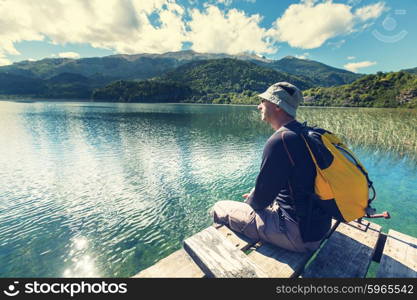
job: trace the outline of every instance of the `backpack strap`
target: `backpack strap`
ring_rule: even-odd
[[[306,213],[307,221],[306,219],[307,225],[307,230],[306,234],[309,235],[311,231],[311,226],[312,216],[313,206],[314,196],[313,198],[314,192],[312,196],[311,194],[307,199],[308,203],[308,205],[307,209],[305,213]],[[282,130],[282,137],[284,148],[293,167],[295,167],[295,163],[289,151],[284,138],[286,130]],[[291,186],[289,178],[288,180],[288,184],[290,192],[290,194],[293,200],[295,207],[297,216],[301,215],[305,215],[299,212],[297,214],[297,206],[295,202],[296,199],[295,199],[292,187]],[[312,153],[309,147],[302,134],[301,135],[302,137],[306,143],[309,151],[310,151],[311,155]],[[313,155],[314,164],[316,164],[316,162]]]
[[[283,130],[281,133],[284,147],[288,156],[289,159],[293,167],[295,166],[295,163],[290,153],[286,144],[284,136],[285,136],[285,133],[289,130]]]
[[[281,134],[284,147],[285,150],[289,159],[289,160],[293,167],[295,167],[295,163],[289,151],[284,138],[285,134],[288,130],[283,130]],[[290,192],[290,194],[295,204],[295,199],[292,187],[290,183],[290,181],[288,178],[288,184]]]
[[[289,151],[284,138],[285,134],[288,130],[286,129],[282,130],[281,131],[281,135],[283,143],[284,148],[286,152],[290,162],[293,167],[295,167],[295,163]],[[291,186],[289,178],[288,180],[288,184],[290,192],[291,197],[295,204],[295,199],[292,187]]]

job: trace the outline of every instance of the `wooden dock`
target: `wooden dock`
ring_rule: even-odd
[[[417,278],[417,239],[392,230],[385,234],[381,232],[381,226],[362,219],[361,223],[356,222],[344,223],[333,222],[331,231],[323,240],[319,249],[309,253],[298,253],[285,250],[266,243],[254,243],[238,233],[232,231],[225,226],[216,227],[212,226],[186,239],[183,244],[184,247],[134,276],[141,278],[201,278],[205,277],[226,278],[291,278],[295,277],[344,278],[362,278],[366,276],[370,263],[373,261],[380,262],[376,277],[398,277]]]

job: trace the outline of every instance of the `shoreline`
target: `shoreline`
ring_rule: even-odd
[[[26,103],[43,103],[47,102],[54,103],[95,103],[118,104],[160,104],[167,105],[165,104],[188,105],[195,105],[234,106],[247,106],[250,107],[259,105],[257,104],[231,104],[209,103],[185,102],[125,102],[103,101],[94,101],[90,99],[62,99],[30,98],[13,98],[5,99],[0,97],[0,102]],[[397,107],[376,107],[354,106],[322,106],[304,105],[300,105],[300,108],[307,108],[340,109],[394,109],[413,110],[417,110],[417,108]]]

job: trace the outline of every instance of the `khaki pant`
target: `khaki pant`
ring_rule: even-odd
[[[272,205],[263,210],[255,211],[247,203],[226,200],[217,202],[213,208],[213,215],[215,223],[226,225],[233,230],[241,233],[255,241],[261,241],[268,242],[277,246],[291,251],[300,252],[306,252],[316,250],[320,245],[320,241],[304,243],[301,237],[298,224],[284,217],[279,216],[277,204]]]

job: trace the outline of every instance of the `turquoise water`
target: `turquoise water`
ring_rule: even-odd
[[[72,277],[76,276],[125,277],[133,275],[181,247],[182,240],[208,226],[212,222],[207,212],[216,201],[226,199],[241,200],[241,195],[252,188],[259,167],[263,145],[273,130],[261,122],[255,106],[233,106],[178,104],[134,104],[54,102],[17,103],[0,101],[0,226],[0,277]],[[381,149],[377,151],[356,147],[355,151],[368,170],[377,190],[376,209],[389,211],[393,218],[389,220],[377,220],[385,232],[391,228],[417,237],[416,217],[417,213],[416,162]]]

